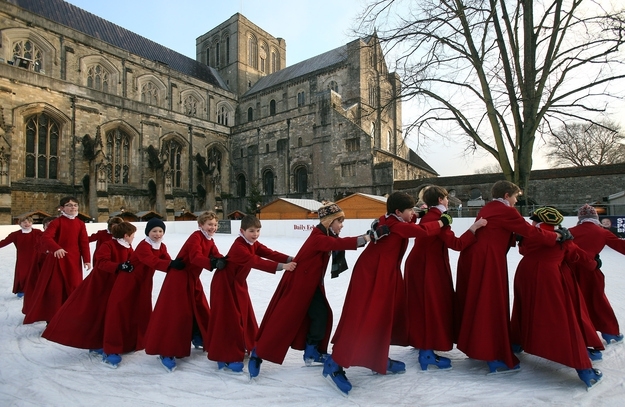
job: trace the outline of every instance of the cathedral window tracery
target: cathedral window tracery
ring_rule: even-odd
[[[169,168],[169,174],[171,178],[171,184],[173,188],[181,188],[182,180],[182,145],[178,141],[174,140],[170,140],[165,143],[164,150],[164,154],[167,160]]]
[[[110,73],[103,66],[99,64],[91,65],[87,70],[87,87],[101,91],[105,92],[109,92],[109,83]]]
[[[13,56],[16,57],[23,58],[29,61],[29,65],[25,67],[36,72],[40,72],[43,67],[43,62],[44,54],[40,47],[36,43],[29,39],[27,40],[20,40],[16,41],[13,45]]]
[[[51,117],[44,113],[31,116],[26,119],[26,126],[25,130],[26,138],[25,176],[29,178],[37,178],[58,179],[58,153],[60,138],[59,126]]]
[[[129,184],[130,155],[130,138],[125,132],[118,128],[106,133],[106,156],[108,163],[108,182],[115,184]]]
[[[148,81],[141,86],[141,101],[145,103],[158,106],[160,101],[159,94],[159,89],[152,81]]]

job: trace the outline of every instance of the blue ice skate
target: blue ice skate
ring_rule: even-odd
[[[319,363],[324,364],[329,355],[327,354],[323,354],[318,351],[317,345],[310,344],[306,344],[303,357],[306,366],[311,366],[315,363]]]
[[[428,366],[430,365],[438,367],[441,370],[448,370],[452,368],[450,359],[448,358],[437,355],[431,350],[419,350],[419,363],[422,371],[428,370]]]
[[[603,376],[600,370],[591,368],[587,369],[581,369],[577,370],[578,375],[581,380],[586,384],[588,391],[593,387],[599,383]]]
[[[118,354],[109,354],[103,353],[102,356],[102,362],[107,366],[113,368],[117,368],[122,359],[120,355]]]
[[[103,349],[101,348],[97,349],[89,349],[89,355],[91,356],[102,357],[103,355]]]
[[[163,367],[169,372],[173,372],[176,368],[177,367],[175,357],[171,357],[159,356],[157,358]]]
[[[591,348],[587,348],[588,355],[592,362],[593,361],[598,361],[602,360],[602,352],[599,350],[598,350]]]
[[[389,358],[387,362],[387,374],[400,374],[405,373],[406,369],[405,367],[405,363],[400,361],[394,360]]]
[[[18,292],[17,294],[16,292],[17,298],[21,298],[24,297],[24,293],[22,292]]]
[[[262,361],[262,359],[257,356],[255,349],[253,349],[250,355],[250,357],[248,363],[248,370],[250,377],[250,379],[258,376],[260,372],[260,368]]]
[[[489,375],[508,373],[516,372],[520,370],[520,364],[515,365],[513,368],[509,368],[502,360],[496,360],[492,361],[488,361],[487,364],[489,368]]]
[[[217,362],[219,371],[220,370],[229,370],[235,373],[242,373],[243,371],[243,362]]]
[[[338,390],[346,396],[352,388],[351,384],[347,378],[344,371],[342,367],[335,363],[330,355],[325,361],[323,370],[322,374],[326,379],[331,380]]]
[[[623,341],[624,337],[625,336],[621,333],[617,334],[619,335],[614,335],[603,333],[601,333],[602,338],[605,340],[608,345],[613,341],[616,343],[619,343]]]

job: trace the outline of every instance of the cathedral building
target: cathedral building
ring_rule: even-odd
[[[153,211],[170,221],[178,211],[216,210],[222,215],[236,210],[245,211],[253,194],[266,204],[280,197],[336,200],[356,192],[380,195],[392,192],[394,181],[437,176],[435,171],[403,143],[401,105],[395,98],[401,84],[396,74],[389,72],[375,35],[358,39],[343,46],[287,67],[285,39],[273,37],[239,13],[196,39],[196,60],[185,56],[61,0],[0,0],[0,224],[8,224],[21,214],[37,210],[54,214],[61,196],[76,195],[81,203],[80,213],[96,221],[104,221],[114,213]]]

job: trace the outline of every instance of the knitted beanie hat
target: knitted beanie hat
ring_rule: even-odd
[[[345,215],[341,208],[335,203],[327,203],[327,204],[318,209],[318,215],[321,223],[324,227],[328,228],[332,222],[336,219],[341,217],[345,217]]]
[[[165,223],[160,219],[156,218],[151,218],[147,223],[145,230],[145,235],[148,236],[150,231],[155,227],[159,227],[163,229],[164,233],[166,229]]]
[[[563,215],[556,209],[552,207],[542,207],[537,209],[531,214],[530,219],[537,222],[541,222],[546,224],[555,226],[561,224],[564,219]]]
[[[578,218],[579,220],[584,219],[594,219],[599,220],[597,212],[595,208],[587,204],[584,204],[578,211]]]

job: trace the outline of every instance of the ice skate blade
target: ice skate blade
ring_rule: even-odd
[[[347,398],[349,397],[349,394],[344,392],[338,388],[338,387],[334,382],[332,379],[331,374],[326,374],[328,375],[323,375],[324,378],[330,385],[334,390],[344,397]]]

